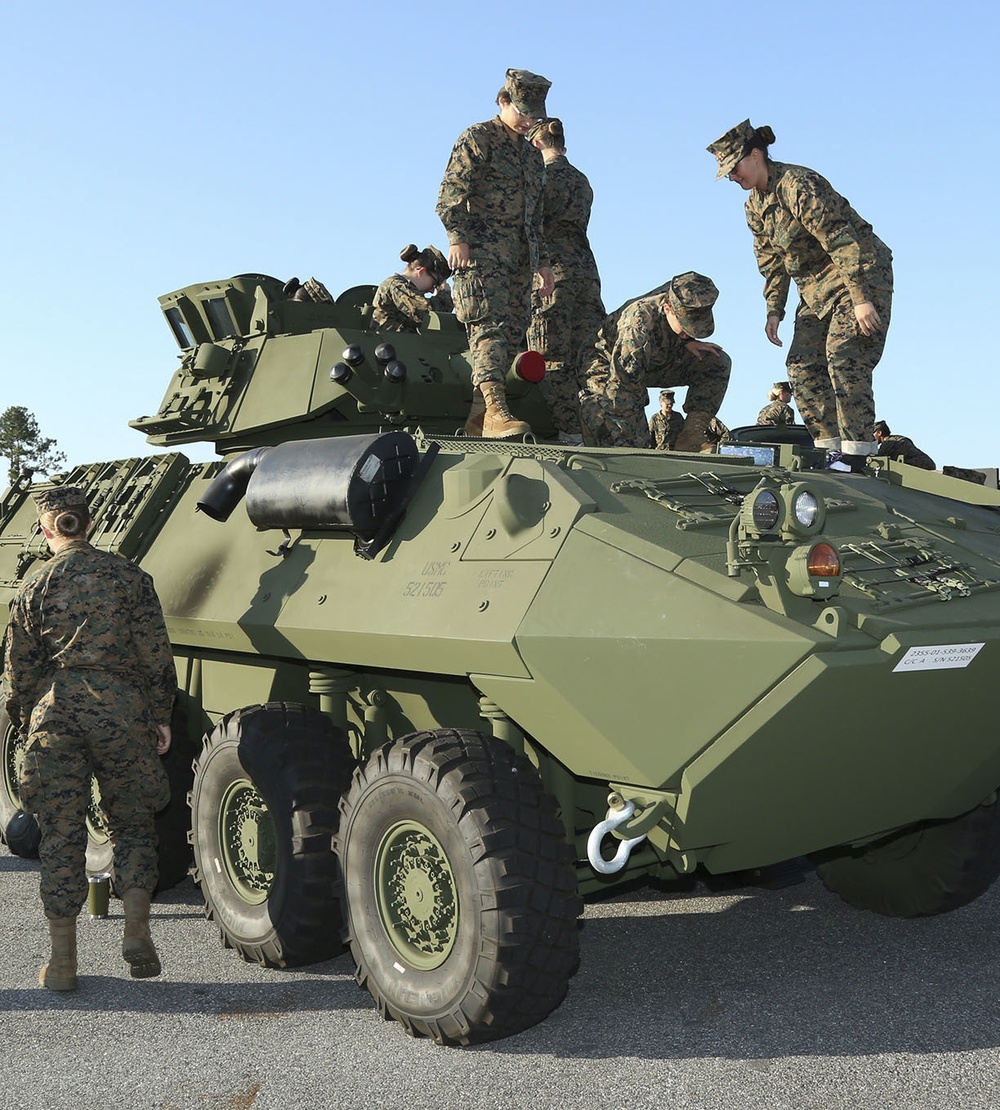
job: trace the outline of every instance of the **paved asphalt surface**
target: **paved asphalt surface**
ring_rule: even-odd
[[[0,879],[3,951],[0,961],[0,1108],[154,1108],[158,1110],[304,1110],[311,1108],[406,1108],[410,1110],[644,1107],[942,1110],[1000,1106],[1000,885],[969,907],[939,918],[897,922],[852,910],[823,889],[815,875],[779,890],[702,884],[685,891],[646,887],[586,906],[581,962],[565,1002],[546,1022],[512,1039],[469,1049],[447,1049],[407,1036],[398,1025],[379,1019],[368,995],[355,985],[349,956],[295,971],[271,971],[247,964],[221,945],[190,879],[154,903],[154,929],[166,972],[158,980],[132,981],[120,957],[121,905],[113,899],[108,920],[79,922],[81,990],[59,995],[37,987],[37,971],[47,952],[47,935],[37,896],[38,863],[13,857],[1,847]]]

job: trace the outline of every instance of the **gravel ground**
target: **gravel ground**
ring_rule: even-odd
[[[889,920],[852,910],[823,889],[815,875],[776,891],[714,883],[680,891],[645,887],[588,904],[584,918],[581,965],[564,1004],[541,1025],[507,1041],[469,1049],[443,1049],[378,1018],[368,994],[355,986],[349,956],[293,971],[271,971],[247,964],[220,944],[215,927],[203,918],[199,893],[189,879],[154,903],[154,931],[166,971],[158,980],[132,981],[120,957],[121,905],[114,899],[107,920],[79,922],[81,990],[69,995],[39,989],[36,973],[47,952],[47,934],[37,894],[37,865],[0,850],[0,911],[5,950],[0,961],[0,1110],[28,1107],[181,1110],[256,1110],[375,1107],[432,1110],[539,1107],[666,1107],[821,1110],[949,1110],[1000,1105],[1000,942],[996,928],[1000,887],[953,915],[914,921]]]

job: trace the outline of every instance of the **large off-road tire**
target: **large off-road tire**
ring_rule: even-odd
[[[36,819],[21,808],[18,783],[24,748],[24,740],[15,730],[10,721],[6,708],[0,705],[0,834],[12,853],[25,858],[38,858],[38,852],[40,835]]]
[[[944,913],[966,904],[985,892],[1000,874],[1000,807],[995,797],[968,813],[950,820],[929,822],[853,850],[816,855],[817,872],[826,887],[855,907],[890,916],[916,917]]]
[[[206,903],[206,916],[217,923],[224,944],[237,950],[244,959],[273,967],[293,966],[332,958],[343,951],[334,854],[331,841],[337,827],[339,798],[350,782],[355,760],[345,736],[319,711],[292,703],[270,703],[243,708],[223,717],[208,738],[196,763],[191,801],[195,875]]]
[[[355,961],[357,982],[370,991],[382,1015],[399,1021],[411,1035],[426,1035],[441,1044],[469,1044],[499,1039],[536,1025],[561,1003],[578,962],[580,900],[570,847],[554,803],[531,764],[502,742],[469,730],[441,730],[415,733],[383,745],[358,770],[341,806],[341,824],[336,841],[344,887],[345,935]]]

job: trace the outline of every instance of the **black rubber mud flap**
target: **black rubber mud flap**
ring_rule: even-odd
[[[293,703],[270,703],[243,708],[223,717],[206,741],[195,766],[191,800],[195,877],[204,895],[206,916],[217,923],[224,944],[237,950],[244,959],[273,967],[295,966],[331,958],[343,952],[335,857],[331,841],[338,825],[338,803],[350,780],[356,762],[346,738],[317,710]]]
[[[554,801],[544,790],[536,769],[505,743],[471,730],[438,730],[412,734],[382,746],[359,768],[341,806],[341,825],[336,841],[344,886],[345,936],[355,961],[357,982],[370,992],[383,1016],[400,1022],[411,1035],[432,1037],[437,1043],[463,1045],[500,1039],[537,1024],[562,1002],[578,962],[580,900],[571,850]]]

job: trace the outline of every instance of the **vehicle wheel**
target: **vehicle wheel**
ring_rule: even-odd
[[[827,887],[853,906],[891,916],[913,917],[940,914],[967,904],[986,891],[1000,873],[1000,807],[994,795],[991,801],[958,818],[922,824],[852,851],[815,855],[818,875]]]
[[[382,746],[355,774],[351,788],[341,803],[340,831],[336,839],[345,894],[345,936],[355,961],[357,982],[371,993],[383,1016],[399,1021],[411,1035],[427,1035],[441,1044],[468,1044],[499,1039],[536,1025],[561,1003],[578,960],[580,899],[570,849],[553,800],[544,790],[536,769],[504,743],[470,730],[419,731]]]
[[[277,968],[329,959],[344,950],[339,934],[341,922],[336,885],[336,860],[330,841],[337,828],[339,798],[350,782],[355,760],[345,737],[317,710],[289,703],[271,703],[243,708],[223,717],[206,741],[195,767],[191,799],[195,876],[206,902],[206,915],[218,924],[224,945],[235,948],[244,959]]]
[[[33,815],[24,811],[21,806],[18,785],[24,750],[24,741],[14,728],[4,707],[0,707],[0,833],[13,854],[26,858],[37,859],[40,835],[37,822]]]

